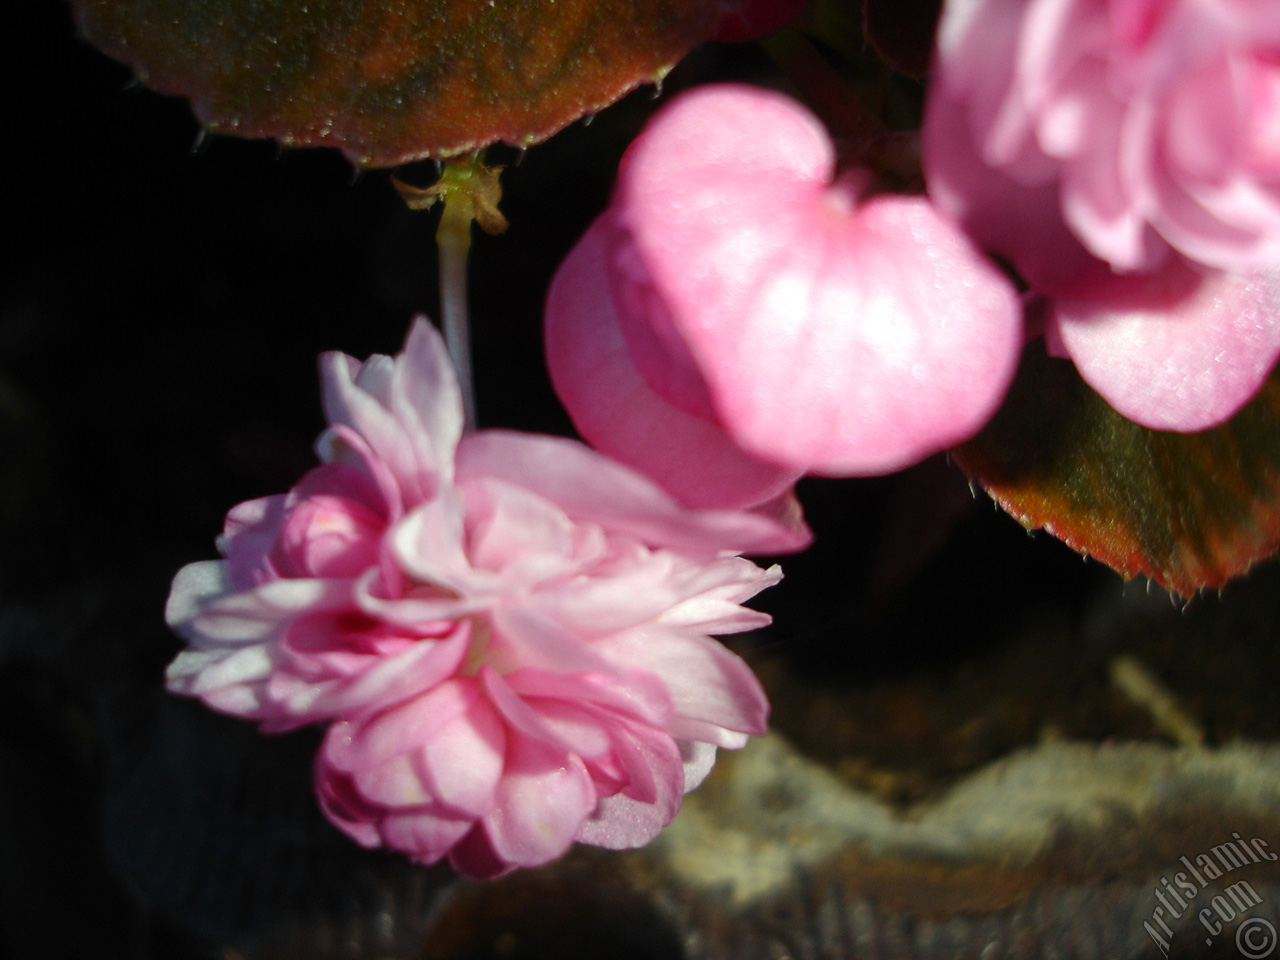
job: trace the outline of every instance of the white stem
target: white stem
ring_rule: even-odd
[[[467,287],[467,260],[471,239],[472,216],[469,204],[450,198],[445,202],[436,236],[438,250],[441,314],[444,337],[456,372],[463,403],[465,432],[476,428],[476,408],[469,335]]]

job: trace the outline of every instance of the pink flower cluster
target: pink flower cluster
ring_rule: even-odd
[[[459,391],[439,336],[425,321],[417,321],[399,357],[375,356],[363,363],[336,352],[322,357],[324,405],[330,427],[318,443],[323,462],[287,494],[244,503],[230,511],[220,546],[224,560],[190,564],[175,577],[167,620],[190,644],[168,669],[169,688],[277,732],[316,722],[330,724],[315,766],[315,786],[328,818],[362,845],[395,848],[426,864],[446,858],[463,873],[484,877],[558,858],[575,840],[617,849],[644,844],[675,815],[683,794],[706,776],[718,747],[734,748],[765,729],[768,703],[746,664],[708,636],[752,629],[769,618],[739,605],[781,577],[738,556],[798,549],[808,538],[803,526],[758,513],[685,509],[643,477],[571,440],[496,431],[463,434]]]

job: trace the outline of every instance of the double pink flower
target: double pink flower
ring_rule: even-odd
[[[1008,259],[1047,303],[1046,332],[1051,348],[1072,358],[1083,375],[1120,413],[1154,428],[1193,431],[1221,423],[1253,395],[1280,352],[1280,6],[1268,0],[950,0],[939,29],[924,130],[924,159],[931,197],[984,247]]]
[[[190,564],[175,579],[166,616],[191,645],[168,669],[169,688],[278,732],[318,721],[330,724],[316,764],[316,788],[329,819],[365,846],[389,846],[428,864],[446,857],[459,870],[478,877],[549,862],[577,841],[615,848],[643,845],[675,815],[682,795],[706,776],[718,747],[737,747],[765,729],[768,703],[747,666],[708,635],[748,630],[769,620],[739,604],[781,577],[737,556],[797,549],[808,531],[753,512],[686,510],[646,479],[571,440],[496,431],[462,434],[462,411],[453,372],[437,333],[418,320],[398,358],[376,356],[363,363],[335,352],[321,358],[328,430],[317,444],[324,461],[287,494],[244,503],[230,511],[220,545],[224,560]]]

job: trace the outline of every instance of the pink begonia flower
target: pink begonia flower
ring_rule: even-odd
[[[938,33],[924,136],[927,169],[932,195],[990,246],[1011,258],[1038,287],[1051,288],[1084,263],[1072,242],[1119,272],[1150,272],[1162,264],[1173,248],[1191,261],[1230,272],[1246,273],[1280,263],[1280,6],[1268,0],[952,0],[945,5]]]
[[[769,618],[739,605],[781,576],[737,555],[795,549],[809,538],[806,530],[753,512],[686,510],[650,481],[572,440],[499,431],[463,434],[460,395],[439,335],[424,321],[417,321],[399,357],[374,356],[364,363],[334,352],[321,358],[328,429],[317,445],[323,460],[290,493],[241,504],[230,512],[220,545],[224,560],[190,564],[175,577],[166,619],[191,645],[168,668],[169,688],[277,732],[317,721],[331,723],[316,764],[316,788],[327,816],[360,844],[395,848],[426,864],[446,858],[460,871],[480,877],[549,862],[577,841],[617,848],[642,845],[674,816],[682,795],[708,772],[717,747],[737,747],[766,728],[767,702],[748,666],[709,636],[756,628]]]
[[[1008,279],[921,197],[870,194],[857,174],[835,179],[832,141],[815,117],[784,95],[743,85],[700,87],[675,99],[654,118],[623,159],[612,204],[562,265],[550,291],[546,312],[548,361],[557,391],[584,437],[603,451],[648,471],[688,503],[744,506],[769,498],[800,474],[851,475],[890,472],[967,438],[985,423],[1004,396],[1022,344],[1021,307]]]
[[[983,247],[1008,259],[1036,291],[1050,298],[1046,331],[1052,347],[1073,359],[1083,377],[1123,415],[1152,428],[1195,432],[1223,422],[1254,394],[1280,353],[1280,8],[1280,3],[1251,0],[950,0],[939,27],[923,134],[924,159],[930,194],[941,209],[954,216]]]

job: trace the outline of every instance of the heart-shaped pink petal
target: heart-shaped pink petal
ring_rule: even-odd
[[[1234,414],[1257,390],[1280,354],[1280,273],[1261,273],[1248,276],[1196,271],[1175,257],[1160,273],[1150,277],[1121,278],[1092,296],[1056,300],[1050,314],[1048,331],[1070,355],[1082,377],[1122,415],[1152,429],[1194,432],[1214,427]]]
[[[679,409],[656,392],[639,373],[624,340],[609,291],[606,264],[608,226],[601,219],[589,229],[562,264],[549,292],[546,310],[546,350],[548,366],[555,388],[581,435],[601,452],[646,473],[688,507],[747,508],[772,499],[789,489],[803,471],[779,468],[748,455],[711,419]]]
[[[799,470],[831,476],[891,472],[969,437],[993,414],[1011,378],[1022,340],[1020,306],[1010,283],[954,226],[936,214],[923,196],[859,196],[861,185],[848,178],[833,184],[833,147],[818,121],[790,99],[770,91],[731,85],[700,88],[674,101],[638,138],[623,161],[611,216],[615,226],[611,254],[614,302],[632,358],[648,384],[676,407],[697,410],[701,402],[689,369],[697,370],[717,420],[751,456]]]

